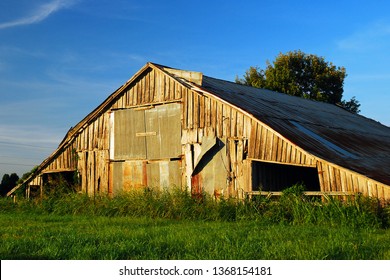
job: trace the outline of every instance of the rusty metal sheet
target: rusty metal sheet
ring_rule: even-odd
[[[154,160],[180,157],[181,153],[181,104],[177,103],[170,103],[143,110],[131,109],[115,111],[114,122],[114,142],[114,160],[145,159]]]
[[[172,103],[156,106],[155,108],[145,111],[145,115],[146,133],[150,134],[146,136],[147,150],[147,158],[150,160],[158,159],[177,158],[181,156],[181,104],[177,103]]]
[[[113,195],[117,195],[124,191],[128,191],[139,188],[148,187],[157,187],[159,188],[177,186],[181,186],[182,179],[181,168],[181,161],[177,160],[171,161],[167,160],[163,161],[155,161],[149,162],[145,160],[131,160],[133,161],[111,162],[111,170],[112,174],[111,187]]]
[[[169,188],[175,186],[181,186],[182,179],[181,168],[181,161],[177,160],[171,161],[165,160],[163,161],[149,162],[147,165],[147,174],[148,186],[153,187],[165,188]]]
[[[210,148],[208,150],[201,158],[193,172],[193,175],[191,180],[192,188],[193,192],[197,193],[201,192],[205,192],[211,194],[217,192],[221,193],[226,189],[227,185],[227,179],[229,174],[229,170],[230,166],[226,154],[226,140],[217,139],[216,144]]]
[[[132,109],[123,110],[115,111],[114,124],[114,148],[114,158],[115,160],[128,159],[146,159],[146,146],[145,137],[141,137],[137,136],[137,133],[145,133],[145,119],[144,112]]]
[[[113,184],[112,189],[113,195],[117,195],[124,191],[130,191],[131,189],[143,187],[147,186],[146,169],[146,161],[138,160],[139,161],[134,161],[112,162],[111,164],[112,174],[113,178],[112,179],[111,184]]]

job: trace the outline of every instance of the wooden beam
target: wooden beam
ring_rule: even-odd
[[[182,78],[188,81],[200,86],[202,85],[202,81],[203,75],[201,72],[188,71],[176,69],[166,67],[162,69],[178,78]]]
[[[353,192],[346,192],[338,191],[330,192],[310,191],[306,191],[302,193],[307,196],[348,196],[357,194],[359,193]],[[284,193],[283,192],[277,191],[273,192],[271,191],[251,191],[245,193],[250,196],[254,195],[269,196],[280,196]]]

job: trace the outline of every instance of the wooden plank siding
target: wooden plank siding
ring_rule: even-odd
[[[66,147],[58,156],[49,162],[46,168],[42,170],[42,173],[48,173],[53,172],[58,170],[67,171],[75,171],[77,168],[77,152],[75,143],[72,143]]]
[[[232,196],[243,196],[246,190],[250,180],[245,175],[247,169],[245,157],[247,141],[249,136],[252,119],[228,104],[222,102],[210,96],[188,89],[183,95],[182,137],[183,153],[187,159],[183,164],[185,164],[183,178],[189,188],[195,189],[198,191],[206,191],[217,196],[223,195]],[[201,171],[194,170],[197,149],[201,149],[204,139],[209,139],[216,136],[220,141],[219,143],[225,147],[218,150],[216,155],[208,159]]]
[[[183,92],[187,91],[186,87],[179,83],[171,77],[162,72],[152,68],[149,68],[130,84],[127,87],[112,105],[111,110],[130,108],[145,105],[155,105],[163,103],[182,100]]]
[[[47,163],[45,168],[42,169],[41,174],[69,171],[76,171],[79,173],[81,180],[80,190],[89,194],[93,194],[97,191],[107,192],[108,188],[108,166],[107,162],[109,149],[109,136],[108,138],[109,129],[108,125],[109,115],[105,113],[96,118],[97,119],[81,129],[77,135],[68,143],[63,147],[61,152]],[[38,183],[42,185],[43,181],[34,179],[29,185]]]
[[[252,119],[236,109],[231,107],[229,104],[223,103],[211,97],[200,94],[191,90],[187,90],[183,96],[183,129],[189,131],[196,130],[200,130],[196,135],[203,133],[203,135],[209,135],[209,133],[213,133],[217,137],[223,138],[236,137],[243,137],[248,138],[250,134],[250,130]],[[198,142],[195,138],[191,142]]]
[[[322,160],[318,160],[317,165],[319,176],[320,183],[321,187],[321,191],[326,192],[353,192],[357,194],[361,194],[365,196],[370,196],[379,198],[384,201],[390,200],[390,191],[389,187],[381,183],[366,177],[362,175],[347,169],[330,163]]]

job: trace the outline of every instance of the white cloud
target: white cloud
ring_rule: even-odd
[[[63,136],[57,131],[52,132],[52,130],[45,126],[41,125],[14,125],[0,124],[0,175],[7,173],[11,173],[15,172],[20,175],[32,169],[34,166],[38,165],[55,150]]]
[[[61,139],[64,135],[60,134],[60,132],[49,129],[47,126],[41,125],[14,125],[0,124],[0,145],[7,144],[18,146],[25,147],[29,149],[35,148],[36,149],[51,150],[58,145]]]
[[[388,48],[390,43],[390,23],[386,22],[375,22],[361,29],[341,40],[337,42],[338,47],[343,50],[364,52],[368,51],[372,51],[380,49]]]
[[[6,22],[0,23],[0,29],[5,29],[23,25],[27,25],[37,23],[42,21],[54,13],[62,9],[72,6],[76,2],[73,0],[53,0],[49,2],[39,6],[30,14],[18,19],[13,20]]]

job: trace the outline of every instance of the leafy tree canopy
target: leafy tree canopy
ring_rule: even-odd
[[[18,175],[15,173],[10,174],[12,175],[6,174],[4,174],[0,185],[0,194],[1,196],[5,196],[10,190],[16,186],[17,182],[19,179]]]
[[[267,62],[266,69],[261,69],[253,66],[248,69],[242,79],[236,78],[237,83],[248,85],[260,88],[264,88],[283,93],[338,105],[354,113],[359,113],[360,104],[354,96],[350,101],[342,100],[344,79],[347,75],[344,67],[337,67],[330,62],[325,61],[323,57],[311,54],[307,54],[299,50],[278,55],[273,63]]]

